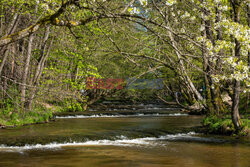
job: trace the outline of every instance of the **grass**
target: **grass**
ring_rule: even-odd
[[[50,109],[45,108],[42,106],[37,106],[34,110],[30,111],[26,111],[18,110],[15,109],[10,107],[2,109],[2,112],[0,112],[0,127],[16,126],[20,126],[30,124],[38,123],[47,122],[53,118],[53,111]]]

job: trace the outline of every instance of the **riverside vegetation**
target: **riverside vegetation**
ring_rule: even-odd
[[[163,1],[149,0],[122,0],[118,1],[94,0],[46,0],[42,1],[26,0],[1,0],[0,5],[0,121],[1,127],[47,122],[53,119],[53,114],[60,112],[66,112],[85,111],[96,102],[106,99],[116,99],[134,102],[156,99],[160,99],[167,104],[175,104],[192,113],[207,115],[203,122],[209,133],[246,135],[249,130],[249,102],[250,82],[249,78],[250,54],[250,28],[250,6],[248,0],[167,0]],[[104,78],[133,78],[137,86],[144,84],[137,80],[141,78],[146,79],[163,78],[163,89],[118,89],[87,89],[87,77]]]

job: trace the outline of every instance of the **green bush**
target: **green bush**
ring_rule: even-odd
[[[66,100],[65,103],[66,105],[64,109],[65,112],[77,112],[84,111],[84,107],[82,106],[85,104],[81,103],[80,103],[75,100],[69,99],[71,100]]]
[[[208,133],[218,134],[222,134],[231,135],[235,133],[235,129],[230,116],[229,115],[222,118],[221,118],[217,116],[209,116],[205,118],[204,118],[202,123],[207,129]],[[242,119],[242,130],[239,135],[246,135],[246,132],[249,124],[249,120],[247,119]]]
[[[206,117],[203,121],[202,124],[206,127],[207,127],[209,133],[222,134],[233,134],[235,130],[235,129],[231,120],[231,119],[224,118],[220,118],[216,116],[208,116],[210,117]]]
[[[0,125],[3,126],[19,126],[27,124],[32,124],[37,123],[46,122],[53,118],[53,114],[52,110],[46,109],[43,106],[37,105],[34,110],[30,111],[24,111],[20,109],[16,109],[13,104],[9,103],[7,103],[3,109],[2,107],[2,112],[0,112]]]

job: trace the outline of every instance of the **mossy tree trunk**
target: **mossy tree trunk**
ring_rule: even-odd
[[[209,114],[212,115],[220,115],[226,112],[226,108],[223,102],[220,89],[220,84],[214,82],[212,76],[216,74],[220,74],[221,72],[221,59],[220,57],[224,55],[223,50],[221,49],[218,57],[216,63],[213,62],[206,52],[204,46],[203,47],[203,69],[206,73],[204,78],[206,87],[206,99],[207,109],[209,110]],[[212,44],[215,45],[215,40],[223,40],[222,31],[220,28],[216,30],[217,32],[217,36],[216,38],[214,34],[210,27],[211,27],[211,22],[208,20],[204,22],[205,29],[202,35],[208,39],[211,40]],[[220,20],[221,11],[217,8],[216,9],[217,18],[216,16],[216,22],[219,22]]]
[[[242,124],[240,118],[239,110],[240,92],[240,81],[235,79],[234,78],[233,93],[233,102],[231,111],[232,121],[236,130],[236,133],[238,133],[241,129]],[[240,21],[240,15],[241,1],[239,0],[231,0],[232,7],[233,9],[234,17],[234,21],[237,23],[241,22]],[[240,61],[241,56],[240,52],[241,48],[240,42],[235,38],[235,56],[238,60],[236,61]]]

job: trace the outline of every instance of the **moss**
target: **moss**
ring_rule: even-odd
[[[232,135],[235,134],[236,131],[232,122],[231,117],[232,116],[228,115],[222,118],[214,115],[213,116],[209,116],[205,118],[204,118],[202,123],[205,128],[206,126],[206,131],[207,133],[216,134]],[[242,119],[242,125],[241,132],[237,135],[243,136],[247,135],[247,134],[249,130],[249,123],[250,123],[248,119]]]
[[[250,99],[249,101],[250,97],[250,94],[246,93],[241,93],[240,97],[241,97],[240,101],[239,108],[241,114],[246,114],[250,113],[249,107],[250,105]]]

